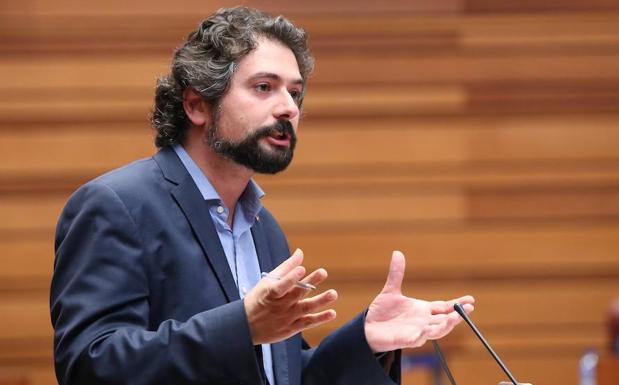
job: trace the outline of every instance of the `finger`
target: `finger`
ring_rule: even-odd
[[[297,306],[296,306],[300,314],[308,314],[313,312],[320,308],[333,302],[338,298],[338,293],[332,289],[310,298],[308,298],[298,302]]]
[[[448,301],[434,301],[430,303],[431,305],[432,314],[447,313],[451,313],[454,309],[454,304],[459,303],[465,307],[468,305],[472,305],[475,301],[473,297],[469,295]]]
[[[300,283],[308,284],[316,287],[321,283],[325,281],[328,275],[325,269],[320,268],[314,271],[301,280]],[[308,295],[311,291],[306,288],[298,287],[298,285],[294,285],[297,286],[290,292],[294,293],[291,299],[297,301],[304,297]]]
[[[329,309],[318,313],[310,314],[304,316],[296,320],[292,325],[293,328],[299,332],[310,328],[315,327],[330,321],[336,318],[336,313],[334,309]]]
[[[439,322],[435,324],[429,324],[427,329],[423,328],[427,332],[431,339],[437,339],[442,338],[451,332],[463,319],[457,312],[453,312],[447,315],[443,315],[443,323]],[[467,304],[468,310],[473,311],[473,306]]]
[[[445,317],[446,323],[449,329],[449,331],[459,324],[464,319],[458,313],[454,311],[454,312],[447,314],[441,316]],[[467,314],[473,311],[474,309],[473,305],[468,304],[464,307]]]
[[[458,303],[464,307],[465,305],[470,304],[472,304],[471,305],[475,303],[475,298],[469,295],[467,295],[458,298],[447,301],[449,306],[453,309],[453,306],[457,303]]]
[[[296,266],[289,272],[276,280],[272,280],[267,288],[267,298],[272,299],[278,299],[283,297],[290,292],[295,288],[297,283],[305,274],[305,268],[302,266]],[[298,298],[293,298],[294,301]]]
[[[450,333],[463,319],[456,313],[451,314],[445,318],[444,322],[427,326],[426,330],[427,334],[430,339],[437,339],[442,338]]]
[[[453,305],[452,305],[447,301],[434,301],[430,302],[431,313],[434,315],[441,314],[447,314],[454,311]]]
[[[425,338],[430,340],[439,339],[443,337],[448,334],[450,330],[448,329],[446,324],[437,324],[435,325],[427,325],[423,328],[423,332],[425,336]]]
[[[319,268],[306,276],[301,282],[315,286],[317,286],[323,282],[327,279],[328,275],[327,271],[323,268]]]
[[[434,315],[430,316],[430,318],[428,322],[428,325],[435,325],[445,323],[449,321],[449,315],[445,314],[436,314],[438,315]]]
[[[474,305],[470,304],[467,304],[463,306],[463,308],[467,314],[469,314],[474,311],[475,308]]]
[[[449,301],[452,306],[456,303],[460,303],[462,305],[471,304],[471,305],[475,303],[475,300],[473,296],[469,295],[466,295],[450,301]]]
[[[296,249],[293,254],[274,269],[269,273],[278,277],[282,277],[288,273],[296,267],[301,265],[303,261],[303,253],[301,249]]]
[[[459,314],[455,313],[456,314],[450,314],[447,321],[448,323],[452,328],[459,324],[463,319]]]
[[[401,287],[404,276],[405,268],[405,258],[403,254],[399,251],[393,251],[392,256],[389,272],[385,285],[381,293],[394,293],[398,294],[401,293]]]

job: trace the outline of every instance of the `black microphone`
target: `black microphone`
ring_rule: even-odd
[[[441,349],[439,346],[438,342],[434,340],[430,341],[432,342],[433,346],[441,364],[441,365],[449,380],[451,385],[457,385],[453,376],[448,366]]]
[[[454,309],[466,322],[471,328],[495,360],[506,374],[511,381],[515,385],[520,385],[502,361],[490,346],[468,316],[461,305],[455,302]]]

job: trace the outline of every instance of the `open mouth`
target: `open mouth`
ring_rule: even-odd
[[[281,132],[276,130],[272,132],[267,136],[268,141],[273,144],[279,146],[283,146],[288,147],[290,144],[291,138],[289,134],[284,132]]]

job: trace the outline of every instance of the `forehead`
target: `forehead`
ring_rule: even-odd
[[[292,50],[282,43],[278,41],[262,37],[257,39],[257,48],[252,51],[239,61],[235,75],[236,80],[242,80],[247,79],[259,73],[270,73],[278,76],[287,82],[297,82],[301,80],[301,76],[296,58]]]

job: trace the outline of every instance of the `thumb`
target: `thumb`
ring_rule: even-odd
[[[389,272],[385,285],[381,293],[392,293],[401,294],[401,286],[403,281],[405,269],[405,258],[403,254],[399,251],[393,251],[392,256]]]

